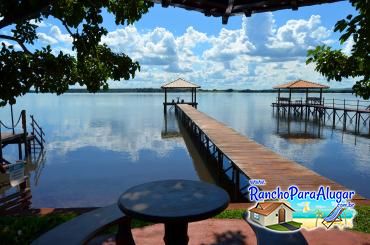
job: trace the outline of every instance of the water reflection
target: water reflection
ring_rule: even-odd
[[[95,96],[86,94],[68,94],[60,97],[49,95],[30,95],[20,99],[17,108],[27,109],[28,113],[37,115],[47,135],[47,147],[48,157],[45,163],[42,173],[34,171],[33,174],[39,177],[30,179],[33,194],[32,207],[71,207],[102,206],[117,201],[118,196],[129,187],[149,181],[180,178],[194,180],[199,179],[196,171],[193,167],[191,158],[181,137],[166,139],[162,139],[161,132],[164,126],[161,94],[100,94]],[[10,148],[4,153],[8,157],[14,155],[15,149]],[[167,121],[169,130],[174,124],[172,119]]]
[[[275,113],[273,114],[276,119],[276,134],[280,137],[284,139],[289,141],[294,144],[313,144],[321,140],[325,139],[322,134],[322,126],[320,122],[316,123],[313,123],[308,120],[303,120],[305,119],[295,121],[290,117],[283,114]]]
[[[175,113],[170,111],[170,112],[164,114],[164,127],[162,130],[161,135],[162,139],[178,138],[183,136],[182,135],[180,132],[177,120]]]
[[[33,207],[72,207],[103,206],[117,201],[118,196],[128,188],[135,185],[151,181],[167,179],[185,179],[202,180],[213,183],[217,182],[211,168],[207,167],[196,148],[190,144],[189,137],[181,130],[173,112],[167,113],[167,117],[163,117],[163,94],[67,94],[62,96],[30,94],[18,100],[14,115],[23,109],[37,117],[46,134],[47,142],[47,157],[41,167],[29,171]],[[276,98],[274,94],[212,93],[199,93],[199,109],[270,149],[348,187],[357,191],[362,195],[370,197],[368,182],[370,178],[370,140],[327,127],[319,127],[311,123],[277,120],[272,114],[271,102]],[[10,160],[12,156],[17,156],[17,147],[7,147],[3,156]],[[1,119],[8,118],[9,112],[7,108],[0,110]],[[295,133],[299,141],[292,139]],[[335,94],[336,97],[347,96]]]

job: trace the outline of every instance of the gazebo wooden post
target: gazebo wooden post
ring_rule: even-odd
[[[308,103],[308,87],[306,90],[306,104],[305,102],[306,106],[306,120],[308,116],[308,108],[309,110]]]
[[[164,108],[164,113],[165,115],[167,111],[166,106],[167,108],[167,90],[168,89],[164,88],[165,97]]]
[[[197,99],[196,94],[197,88],[194,88],[194,101],[195,105],[194,103],[195,107],[196,109],[197,107],[197,102],[196,97]]]
[[[291,88],[289,88],[289,96],[288,111],[288,117],[290,117],[291,102]]]
[[[323,92],[322,88],[320,88],[320,106],[322,103],[322,92]]]
[[[192,104],[194,100],[194,90],[192,87],[191,92],[191,97],[192,95],[191,99]]]

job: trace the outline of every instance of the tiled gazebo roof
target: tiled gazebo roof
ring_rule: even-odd
[[[185,80],[181,78],[179,78],[171,82],[165,84],[160,87],[163,88],[170,89],[174,89],[183,88],[181,89],[187,88],[191,89],[196,88],[200,88],[200,86]]]
[[[329,86],[324,85],[308,81],[302,80],[297,80],[295,81],[273,87],[275,89],[320,89],[329,88]]]

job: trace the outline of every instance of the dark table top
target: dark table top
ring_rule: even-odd
[[[165,180],[146,183],[131,188],[121,195],[118,201],[118,205],[123,212],[132,217],[149,221],[154,222],[166,223],[171,222],[191,222],[209,218],[221,212],[228,206],[229,200],[228,194],[222,189],[214,185],[198,181],[184,180]]]

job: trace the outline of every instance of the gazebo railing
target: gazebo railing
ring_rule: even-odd
[[[330,99],[322,98],[321,101],[319,97],[308,97],[307,100],[305,98],[299,97],[294,98],[293,96],[289,101],[289,97],[281,97],[276,99],[276,103],[279,105],[319,105],[324,106],[328,108],[335,108],[347,110],[355,110],[370,111],[370,101],[363,100],[343,99],[333,99],[335,98]]]

